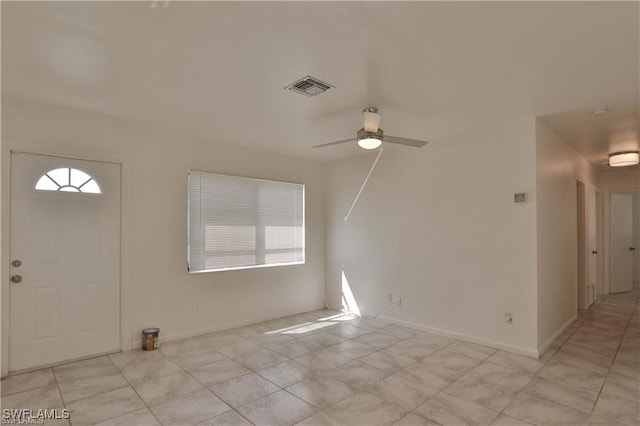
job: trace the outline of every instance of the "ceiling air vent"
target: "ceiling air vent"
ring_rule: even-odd
[[[315,96],[323,93],[333,88],[333,86],[318,79],[310,76],[307,76],[291,84],[285,88],[304,95],[307,96]]]

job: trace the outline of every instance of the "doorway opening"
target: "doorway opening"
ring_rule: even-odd
[[[604,227],[603,222],[604,214],[603,195],[600,190],[596,190],[596,245],[594,254],[596,258],[596,283],[595,290],[596,298],[602,297],[605,295],[604,274]]]
[[[585,184],[578,180],[576,184],[577,210],[577,305],[578,309],[586,309],[588,306],[588,297],[586,273],[586,205],[585,201],[586,197],[586,191]]]

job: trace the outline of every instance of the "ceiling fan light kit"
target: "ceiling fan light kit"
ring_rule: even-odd
[[[370,150],[377,148],[382,144],[383,132],[380,128],[374,133],[366,131],[364,128],[359,130],[357,136],[358,144],[361,148]]]
[[[620,167],[631,166],[639,164],[640,160],[640,156],[639,152],[635,151],[629,152],[621,152],[609,154],[609,161],[608,163],[610,167]]]

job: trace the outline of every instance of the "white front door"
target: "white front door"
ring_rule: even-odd
[[[611,198],[610,261],[610,293],[632,291],[632,274],[633,270],[632,261],[632,194],[613,193]]]
[[[23,153],[11,153],[11,257],[9,364],[11,372],[118,350],[120,346],[120,165],[116,164]]]

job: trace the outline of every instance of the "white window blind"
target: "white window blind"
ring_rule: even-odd
[[[216,174],[189,170],[188,231],[188,268],[191,273],[304,263],[304,185]]]

